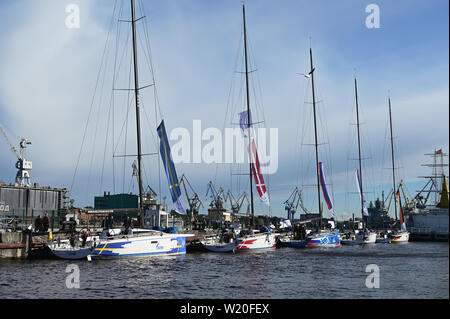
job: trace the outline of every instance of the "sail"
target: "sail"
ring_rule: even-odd
[[[163,120],[157,129],[158,134],[160,138],[160,151],[162,160],[164,165],[167,178],[172,199],[175,207],[175,211],[181,214],[186,214],[182,200],[180,187],[172,157],[169,145],[165,128],[164,122]]]
[[[269,206],[270,206],[270,202],[266,186],[261,171],[260,164],[257,152],[255,141],[254,139],[251,139],[251,141],[249,144],[249,151],[251,158],[251,163],[252,171],[258,193],[262,202]],[[251,152],[250,149],[250,144],[251,146]]]
[[[400,194],[399,190],[398,189],[396,194],[399,204],[399,213],[400,219],[401,231],[407,231],[406,227],[406,223],[405,223],[403,215],[403,211],[401,203]]]
[[[325,176],[323,170],[323,163],[319,161],[319,168],[318,166],[319,171],[320,181],[321,186],[325,201],[332,217],[336,220],[337,220],[336,212],[334,206],[327,190]]]
[[[356,170],[355,172],[357,185],[360,196],[362,198],[363,206],[363,215],[364,217],[368,217],[369,216],[367,207],[366,202],[366,201],[364,198],[363,192],[362,190],[362,186],[360,181],[360,177],[359,170]]]

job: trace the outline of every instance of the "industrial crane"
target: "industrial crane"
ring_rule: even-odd
[[[231,192],[232,191],[228,191],[226,197],[227,198],[230,200],[231,206],[233,213],[238,214],[244,202],[245,199],[249,205],[250,203],[246,192],[244,192],[239,196],[237,200],[234,197]]]
[[[411,199],[413,200],[408,200],[408,196],[407,198],[406,193],[411,197],[411,195],[408,190],[407,190],[403,180],[401,180],[396,191],[394,193],[391,189],[387,197],[388,203],[387,211],[389,212],[391,204],[392,204],[393,196],[396,196],[397,191],[402,191],[403,196],[405,205],[403,206],[408,210],[414,208],[416,198]]]
[[[27,146],[32,144],[27,138],[21,138],[19,143],[20,151],[18,152],[9,139],[2,125],[0,125],[0,130],[5,138],[11,149],[16,156],[18,160],[15,165],[18,170],[15,182],[16,186],[25,186],[30,187],[30,176],[29,172],[32,168],[32,162],[25,159],[25,150]]]
[[[223,209],[223,204],[224,200],[226,203],[226,199],[222,188],[219,189],[219,192],[217,192],[212,182],[213,181],[210,181],[207,186],[207,192],[205,196],[206,196],[207,198],[209,193],[212,200],[210,204],[210,207],[219,209]]]
[[[288,199],[284,202],[285,206],[285,210],[287,211],[287,219],[288,219],[292,221],[294,220],[294,216],[297,210],[299,205],[301,209],[306,213],[304,214],[309,214],[309,211],[304,207],[303,200],[302,191],[297,188],[299,187],[295,187],[294,191],[291,194]]]
[[[197,215],[198,217],[200,206],[204,206],[198,195],[195,191],[185,175],[183,174],[181,177],[180,182],[183,186],[190,209],[190,211],[191,217],[196,218]],[[192,194],[193,195],[189,195],[188,188],[188,186],[190,190]]]

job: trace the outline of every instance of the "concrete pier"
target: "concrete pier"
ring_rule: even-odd
[[[27,232],[0,232],[0,258],[27,258],[30,249],[31,239],[31,233]]]

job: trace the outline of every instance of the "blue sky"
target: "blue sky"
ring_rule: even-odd
[[[313,47],[320,112],[326,128],[320,131],[327,143],[323,152],[337,210],[343,217],[358,210],[359,199],[354,193],[353,171],[357,163],[348,159],[355,157],[354,105],[353,76],[357,74],[362,121],[363,153],[368,159],[364,163],[369,200],[381,195],[381,189],[388,191],[390,181],[388,143],[386,132],[388,90],[392,98],[399,179],[404,179],[412,194],[424,183],[416,177],[428,173],[420,164],[428,160],[422,155],[440,147],[448,152],[449,68],[448,1],[284,1],[248,0],[246,4],[248,32],[257,72],[251,77],[260,81],[262,91],[258,101],[266,119],[265,126],[279,129],[279,168],[276,174],[269,176],[272,206],[269,213],[284,216],[283,202],[296,185],[305,187],[305,201],[310,210],[316,210],[314,189],[306,187],[312,177],[312,149],[298,145],[311,139],[310,107],[311,95],[308,81],[297,75],[309,69],[309,45]],[[32,179],[42,185],[70,187],[110,23],[114,1],[31,1],[0,2],[0,121],[14,138],[25,135],[34,142],[28,153],[33,163]],[[192,130],[192,120],[200,119],[203,127],[223,128],[229,91],[242,32],[241,1],[162,0],[144,2],[159,100],[168,131],[179,126]],[[92,204],[94,195],[113,190],[110,167],[105,165],[104,182],[99,182],[103,160],[104,135],[98,133],[97,152],[90,165],[92,144],[86,143],[72,195],[78,205]],[[180,164],[178,174],[186,173],[205,202],[206,186],[210,179],[226,189],[230,188],[229,168],[214,164]],[[0,179],[11,183],[15,177],[14,158],[2,136],[0,142]],[[145,151],[156,152],[153,139],[156,129],[151,94],[145,92],[144,101],[150,119],[143,129],[147,133]],[[64,23],[67,16],[65,8],[71,2],[80,7],[80,29],[67,29]],[[380,7],[380,29],[367,29],[365,7],[372,3]],[[147,161],[149,183],[158,191],[157,157]],[[141,84],[151,82],[148,70],[142,65]],[[124,182],[116,176],[116,189],[129,189],[129,179]],[[111,85],[105,83],[103,101],[109,101]],[[268,213],[268,209],[256,201],[257,212]],[[167,196],[166,182],[161,174],[162,195]],[[107,115],[107,105],[100,108],[100,114]],[[106,126],[100,126],[98,132],[106,131]],[[248,188],[243,180],[241,190]]]

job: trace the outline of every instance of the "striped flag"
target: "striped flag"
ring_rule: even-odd
[[[251,158],[251,165],[256,187],[261,200],[264,203],[268,206],[270,206],[270,202],[267,190],[260,167],[260,164],[257,152],[255,141],[254,139],[251,139],[251,145],[252,151],[250,151],[250,143],[248,148]]]
[[[180,187],[172,157],[169,145],[165,128],[164,122],[163,120],[157,129],[158,134],[160,138],[160,150],[161,156],[165,169],[166,175],[168,180],[169,188],[173,202],[175,207],[175,211],[181,214],[186,214],[182,200]]]
[[[400,194],[398,189],[396,194],[399,204],[399,213],[401,228],[401,230],[406,232],[407,231],[406,227],[406,223],[405,223],[403,215],[403,211],[401,203]]]
[[[323,172],[323,163],[319,161],[319,165],[318,169],[319,169],[320,182],[325,201],[332,217],[336,220],[337,220],[336,212],[334,206],[327,190],[325,176]]]

